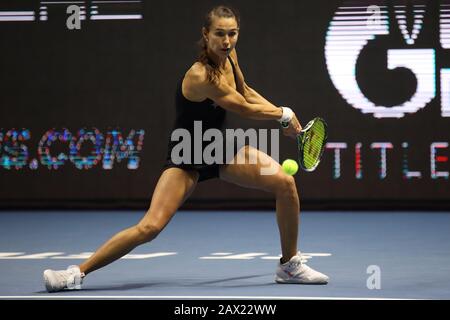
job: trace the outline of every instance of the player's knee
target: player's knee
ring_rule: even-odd
[[[295,180],[293,177],[283,173],[278,175],[277,180],[277,188],[276,192],[283,195],[284,196],[295,197],[297,196],[297,192]]]
[[[162,228],[153,224],[138,224],[136,227],[138,232],[138,236],[141,242],[143,243],[148,242],[156,238],[162,230]]]

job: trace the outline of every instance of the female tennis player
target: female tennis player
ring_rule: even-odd
[[[267,154],[251,146],[244,146],[234,154],[233,161],[220,164],[190,163],[177,164],[172,158],[173,140],[169,144],[168,157],[153,194],[150,207],[144,217],[135,225],[116,234],[99,248],[92,256],[78,266],[71,266],[64,270],[44,270],[44,280],[47,291],[52,292],[68,289],[80,289],[84,276],[122,257],[139,245],[152,241],[165,227],[179,208],[192,192],[198,182],[214,178],[218,178],[244,187],[260,189],[272,193],[276,198],[276,213],[280,236],[282,256],[276,270],[275,281],[279,283],[324,284],[328,282],[328,276],[314,270],[303,263],[297,248],[299,217],[299,199],[294,178],[284,173],[279,164]],[[225,112],[233,112],[243,117],[258,120],[285,122],[289,123],[288,128],[282,128],[284,135],[294,138],[301,132],[301,125],[291,108],[275,106],[247,85],[239,65],[238,58],[235,48],[239,36],[240,20],[238,15],[232,8],[219,6],[212,9],[207,15],[202,29],[201,50],[198,59],[185,74],[178,85],[176,97],[176,117],[174,129],[184,128],[193,134],[194,120],[202,122],[203,128],[222,128]],[[273,174],[263,176],[261,168],[269,166],[276,169]],[[251,157],[258,160],[254,163],[247,161]]]

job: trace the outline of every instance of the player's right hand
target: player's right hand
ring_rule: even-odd
[[[298,138],[297,137],[300,133],[302,129],[302,127],[295,114],[294,115],[289,123],[289,126],[286,128],[282,128],[282,131],[285,136],[288,136],[294,139]]]

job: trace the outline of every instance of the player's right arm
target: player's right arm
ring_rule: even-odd
[[[201,67],[193,68],[185,75],[185,86],[184,90],[191,93],[191,95],[205,99],[208,98],[212,100],[223,108],[231,112],[233,112],[243,117],[258,120],[279,120],[282,116],[282,109],[273,105],[269,102],[263,103],[250,103],[235,89],[226,83],[226,81],[223,77],[216,83],[212,83],[207,80],[206,73],[206,69]]]

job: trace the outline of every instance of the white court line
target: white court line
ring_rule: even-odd
[[[416,299],[394,298],[383,298],[353,297],[307,297],[275,296],[81,296],[59,296],[48,295],[44,296],[0,296],[0,299],[32,299],[43,300],[47,299],[51,300],[78,299],[131,299],[135,300],[154,299],[167,299],[171,300],[176,299],[201,299],[205,300],[236,299],[267,300],[426,300],[424,299]]]

